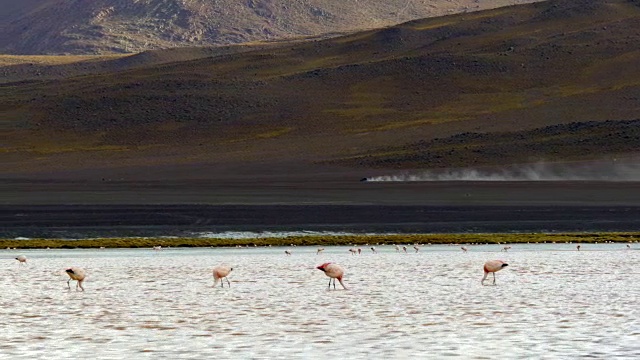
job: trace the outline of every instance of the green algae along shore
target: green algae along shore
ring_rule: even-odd
[[[627,243],[640,241],[640,232],[609,232],[605,233],[518,233],[454,234],[399,234],[320,236],[296,236],[234,239],[224,238],[153,237],[145,238],[134,237],[124,238],[62,239],[0,239],[0,249],[13,248],[21,249],[56,248],[70,249],[75,248],[147,248],[156,246],[169,247],[226,247],[249,246],[345,246],[370,244],[375,245],[410,244],[503,244],[526,243]]]

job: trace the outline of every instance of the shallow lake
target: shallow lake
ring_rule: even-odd
[[[507,253],[498,245],[469,246],[469,252],[463,253],[458,246],[422,246],[417,254],[410,245],[407,253],[397,253],[393,246],[378,246],[376,255],[365,246],[361,255],[351,256],[345,247],[326,247],[324,252],[316,256],[316,247],[258,248],[72,250],[0,250],[0,358],[23,359],[224,358],[438,358],[493,359],[497,357],[549,359],[598,358],[640,358],[640,244],[634,243],[629,251],[624,244],[583,244],[580,252],[571,244],[513,245]],[[327,290],[328,278],[314,266],[331,261],[346,268],[345,283],[350,289]],[[496,274],[497,286],[480,286],[484,261],[499,258],[511,265]],[[84,292],[67,289],[65,267],[82,266],[88,271]],[[212,267],[224,263],[232,266],[231,287],[213,288]],[[28,257],[28,266],[20,266],[14,258],[21,253]],[[285,248],[292,252],[291,257],[284,254]]]

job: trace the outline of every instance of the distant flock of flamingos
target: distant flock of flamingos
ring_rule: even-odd
[[[343,277],[345,272],[343,267],[335,263],[327,262],[315,268],[322,271],[329,277],[329,290],[333,281],[334,290],[336,287],[335,280],[337,279],[343,288],[347,289],[343,282]],[[70,291],[70,281],[76,280],[76,290],[84,291],[82,284],[86,277],[86,272],[83,268],[77,267],[70,267],[64,271],[69,277],[67,284]],[[496,285],[495,273],[508,266],[507,263],[501,260],[488,260],[483,267],[484,275],[481,281],[482,286],[490,273],[493,275],[493,285]],[[230,288],[230,283],[228,276],[234,268],[226,265],[218,265],[213,268],[214,288],[219,281],[223,288],[225,279]],[[21,265],[26,265],[27,259],[25,255],[20,255],[15,258]],[[348,250],[352,255],[361,254],[362,248],[351,248]],[[407,254],[407,247],[403,246],[395,245],[396,253],[401,250]],[[512,246],[504,246],[501,251],[507,252]],[[316,254],[320,254],[326,249],[322,248],[318,248]],[[469,249],[462,245],[461,250],[466,253]],[[285,255],[291,256],[292,252],[289,250],[285,250]],[[377,253],[376,248],[372,246],[370,249],[373,253]],[[420,251],[417,245],[413,247],[416,253]],[[162,249],[159,245],[152,249],[158,251]],[[582,245],[577,245],[576,248],[579,252]],[[631,246],[627,243],[626,248],[630,250]]]

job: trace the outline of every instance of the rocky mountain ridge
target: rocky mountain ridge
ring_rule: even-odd
[[[4,0],[0,12],[0,54],[85,54],[134,53],[141,51],[176,47],[222,45],[297,37],[320,36],[324,34],[351,32],[356,30],[376,28],[396,24],[415,19],[531,2],[536,0],[359,0],[182,0]]]

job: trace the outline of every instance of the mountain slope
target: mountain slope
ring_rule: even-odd
[[[395,0],[340,1],[330,0],[190,0],[95,0],[89,1],[73,0],[36,0],[22,1],[2,0],[0,11],[0,24],[7,24],[0,29],[0,54],[86,54],[129,53],[162,48],[211,45],[218,45],[316,35],[380,27],[419,18],[442,15],[448,13],[483,9],[534,1],[530,0],[500,0],[484,1],[462,0],[440,1]]]
[[[547,2],[410,22],[397,26],[329,39],[139,68],[118,73],[80,76],[61,80],[17,82],[2,85],[1,123],[6,133],[4,158],[13,173],[123,166],[169,166],[212,163],[227,164],[283,163],[400,168],[488,165],[547,160],[589,159],[638,152],[640,143],[636,129],[640,113],[640,8],[638,1],[615,0],[551,1]],[[478,136],[457,136],[463,133],[501,133],[478,142]],[[491,147],[492,138],[506,145],[498,155]],[[581,147],[559,146],[564,142],[547,140],[567,138]],[[594,141],[590,134],[591,128],[606,141]],[[435,145],[439,156],[424,156]],[[517,146],[525,138],[528,146]]]

